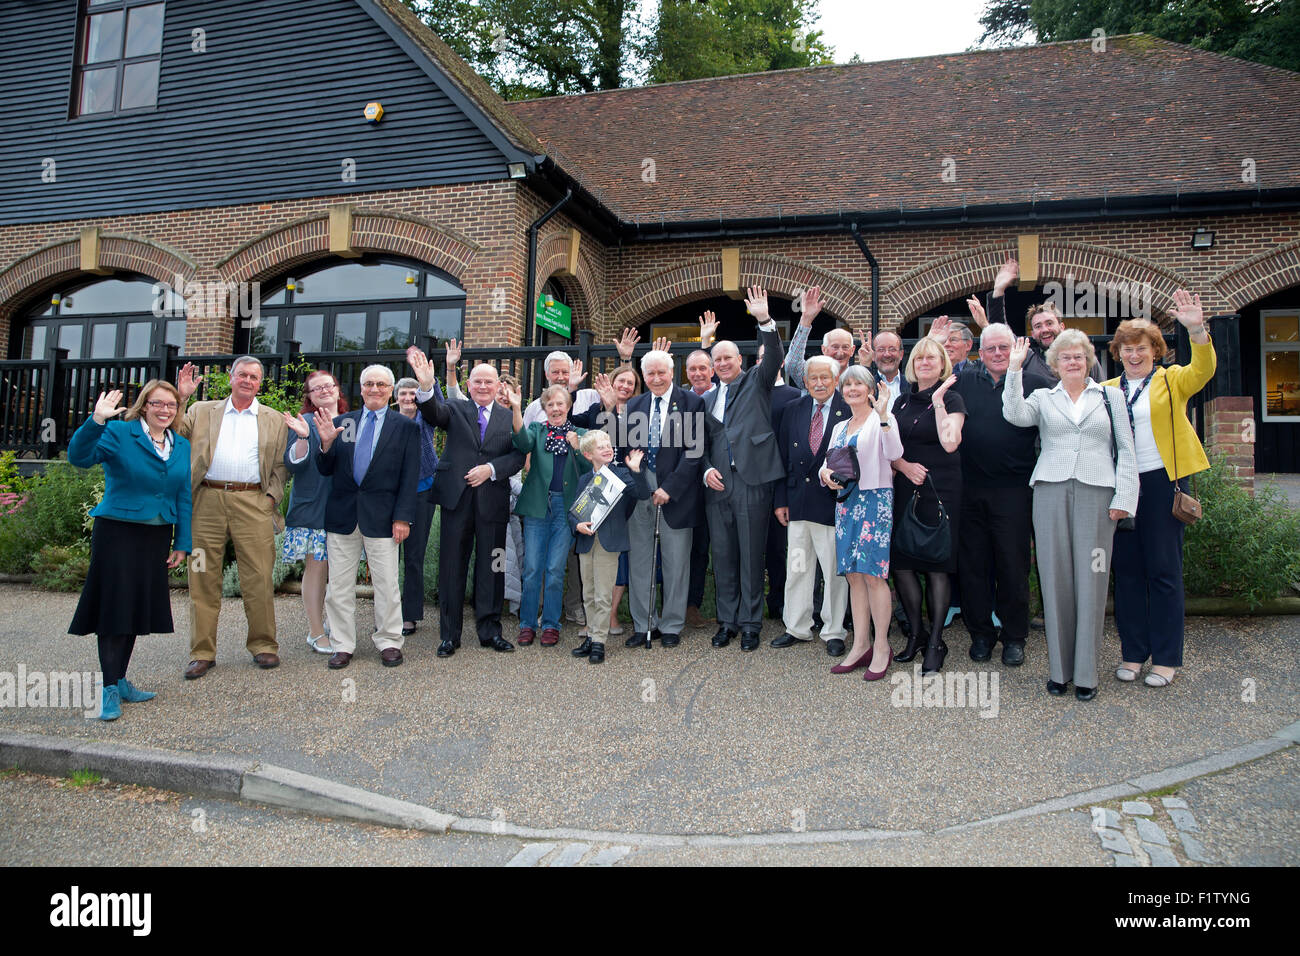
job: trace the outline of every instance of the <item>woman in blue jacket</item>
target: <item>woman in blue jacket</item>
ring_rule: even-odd
[[[191,548],[190,444],[172,429],[182,402],[175,387],[166,381],[150,380],[120,421],[109,421],[122,413],[120,389],[100,394],[92,416],[76,431],[68,447],[68,461],[81,468],[103,464],[106,486],[102,501],[90,514],[96,518],[92,535],[90,568],[69,632],[76,635],[97,634],[103,686],[99,719],[112,720],[121,716],[121,702],[142,702],[156,694],[139,690],[125,678],[137,634],[174,632],[167,571],[180,565]]]

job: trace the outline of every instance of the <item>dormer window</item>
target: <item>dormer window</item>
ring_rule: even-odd
[[[79,116],[150,109],[156,106],[159,80],[165,3],[154,0],[82,0],[78,25],[77,48],[71,115]]]

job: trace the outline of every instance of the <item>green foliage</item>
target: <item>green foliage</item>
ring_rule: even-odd
[[[85,514],[102,493],[103,475],[100,468],[85,470],[74,467],[64,460],[49,462],[43,475],[28,480],[26,488],[27,502],[13,514],[0,515],[0,573],[26,573],[33,570],[33,560],[41,549],[47,545],[66,546],[90,540]]]
[[[979,42],[1014,43],[1033,33],[1040,43],[1090,38],[1094,29],[1103,29],[1108,36],[1141,32],[1198,48],[1293,70],[1300,69],[1300,3],[1292,0],[1082,0],[988,0],[979,22],[985,28]]]
[[[90,559],[90,545],[88,541],[79,541],[71,545],[45,545],[32,560],[32,568],[36,575],[33,585],[39,589],[74,593],[80,591],[89,573]]]
[[[88,769],[75,770],[68,776],[68,785],[75,787],[88,787],[102,782],[102,776],[95,771]]]
[[[301,357],[281,367],[281,381],[264,380],[257,397],[258,402],[278,411],[296,412],[301,406],[302,385],[312,368],[305,358]],[[223,400],[231,394],[229,371],[209,370],[204,376],[203,400]]]
[[[833,62],[830,49],[822,40],[822,32],[809,29],[818,16],[816,0],[708,0],[701,2],[661,1],[658,25],[650,49],[650,81],[665,82],[819,65]]]
[[[1203,506],[1203,519],[1187,528],[1184,549],[1184,584],[1188,594],[1244,598],[1252,608],[1285,592],[1291,584],[1300,580],[1300,511],[1292,510],[1274,487],[1257,485],[1254,497],[1231,477],[1229,466],[1220,458],[1211,459],[1211,468],[1195,477],[1194,493]]]

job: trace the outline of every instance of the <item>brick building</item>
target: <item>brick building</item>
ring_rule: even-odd
[[[687,341],[702,310],[719,311],[725,337],[754,338],[739,298],[745,285],[767,286],[788,329],[800,290],[818,284],[827,303],[813,334],[839,324],[920,334],[935,315],[965,315],[965,296],[984,293],[1008,253],[1022,259],[1022,282],[1010,301],[1012,320],[1053,291],[1072,292],[1073,323],[1099,336],[1145,304],[1164,325],[1171,291],[1182,286],[1202,294],[1223,360],[1206,408],[1205,434],[1242,469],[1300,471],[1300,75],[1140,36],[723,78],[506,104],[397,0],[320,0],[308,31],[279,29],[296,8],[291,1],[30,0],[0,7],[0,82],[8,87],[0,128],[0,394],[11,416],[23,379],[57,347],[74,363],[143,360],[171,344],[190,356],[283,351],[292,343],[326,365],[348,351],[391,352],[425,336],[496,347],[564,341],[532,321],[539,293],[571,307],[573,327],[606,340],[625,325]],[[1093,302],[1086,293],[1098,282],[1117,283],[1135,299]],[[373,102],[385,111],[376,123],[362,113]]]

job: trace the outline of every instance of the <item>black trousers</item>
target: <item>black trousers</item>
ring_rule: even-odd
[[[131,656],[136,640],[136,635],[132,634],[106,635],[102,634],[97,636],[99,658],[103,682],[103,686],[107,687],[115,684],[121,679],[125,678]]]
[[[997,637],[992,617],[995,606],[1003,627],[1002,638],[1004,644],[1025,643],[1028,632],[1028,618],[1030,554],[1030,534],[1032,523],[1031,489],[1027,486],[1012,488],[976,488],[966,484],[963,494],[959,536],[958,575],[961,585],[962,615],[973,641],[992,645]],[[990,569],[994,584],[990,588]]]
[[[478,517],[474,497],[476,490],[467,488],[456,509],[443,508],[440,535],[439,595],[441,640],[460,644],[470,551],[475,550],[474,583],[474,608],[477,634],[481,642],[501,636],[500,618],[504,597],[504,557],[508,514],[502,515],[502,521],[484,521]]]
[[[693,529],[690,571],[687,605],[699,609],[702,603],[706,577],[710,556],[710,542],[708,524],[703,523]]]
[[[1180,667],[1183,663],[1184,627],[1183,545],[1185,526],[1172,515],[1173,485],[1164,468],[1140,474],[1140,493],[1134,531],[1115,531],[1112,564],[1114,572],[1114,615],[1121,642],[1123,661],[1142,664],[1149,658],[1157,666]]]
[[[766,563],[766,571],[769,589],[766,601],[770,616],[780,619],[784,608],[784,594],[786,582],[788,529],[778,521],[774,515],[769,515]]]
[[[424,566],[432,520],[436,506],[424,492],[418,496],[416,516],[407,539],[400,545],[404,569],[404,580],[402,596],[402,613],[404,621],[417,622],[423,620],[424,598]]]

